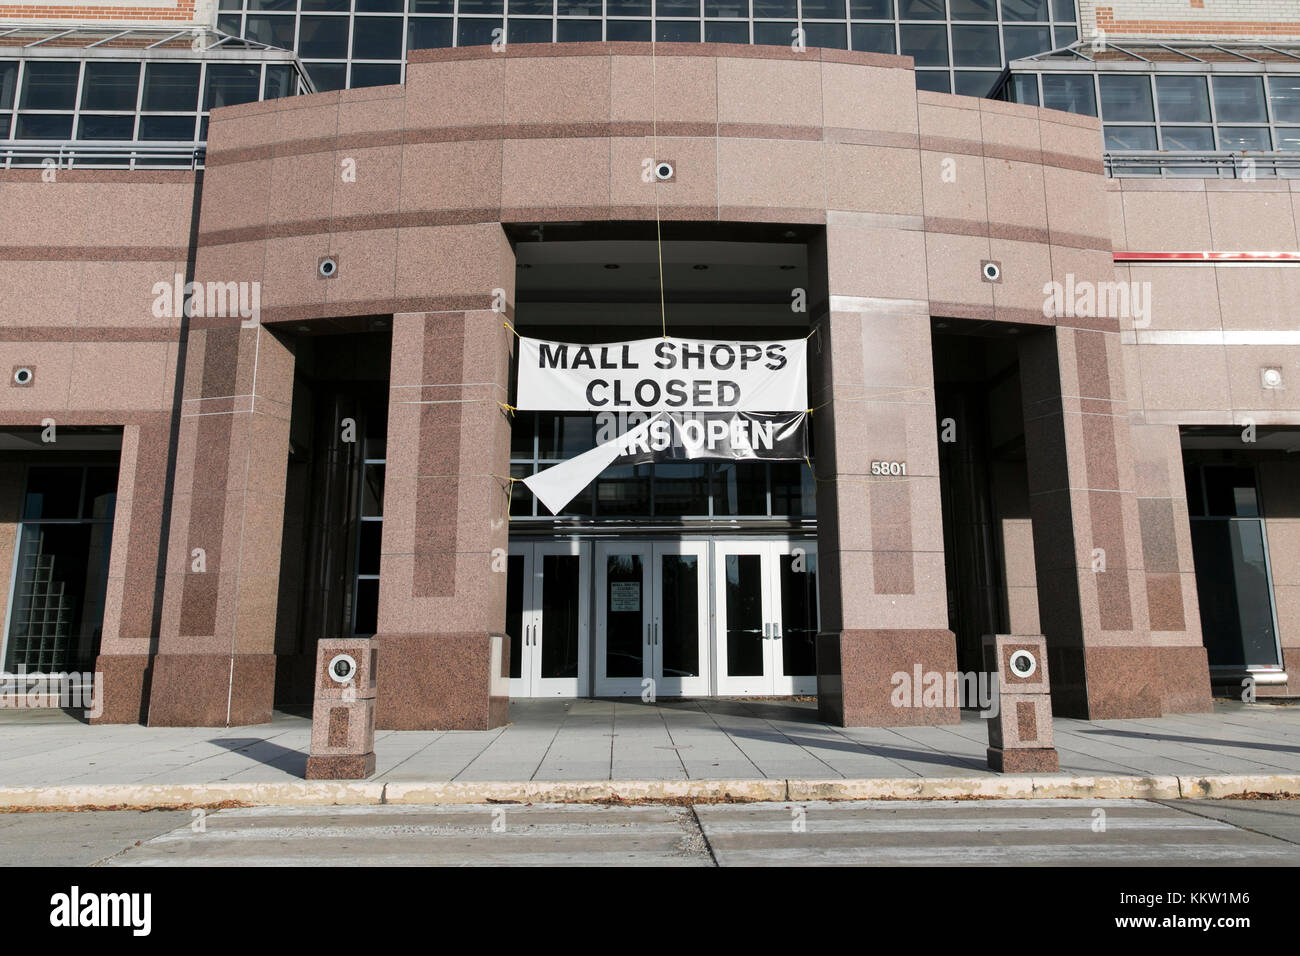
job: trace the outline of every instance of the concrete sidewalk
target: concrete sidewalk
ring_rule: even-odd
[[[89,726],[60,711],[0,711],[0,805],[107,805],[155,798],[171,805],[235,800],[253,803],[471,802],[489,800],[647,798],[807,799],[948,796],[1207,796],[1249,791],[1300,792],[1300,706],[1218,703],[1213,714],[1091,722],[1058,718],[1054,723],[1062,773],[1040,778],[992,774],[985,765],[986,723],[972,712],[952,727],[838,728],[818,723],[813,702],[723,699],[669,700],[649,705],[636,700],[522,700],[512,704],[510,725],[485,732],[378,732],[377,771],[372,781],[345,785],[303,781],[311,725],[307,718],[278,713],[270,724],[235,728],[147,728],[133,725]],[[1224,775],[1256,777],[1255,784],[1214,781]]]

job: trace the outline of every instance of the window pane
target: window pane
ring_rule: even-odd
[[[670,463],[654,465],[654,512],[656,516],[704,515],[708,513],[708,472],[705,463]]]
[[[1009,90],[1012,102],[1029,105],[1038,105],[1037,75],[1032,74],[1028,75],[1015,75],[1010,78]]]
[[[1184,151],[1194,150],[1199,151],[1214,151],[1213,131],[1211,127],[1182,127],[1162,126],[1161,131],[1164,149]]]
[[[754,18],[795,18],[797,6],[795,0],[753,0]]]
[[[132,111],[136,110],[140,73],[140,63],[114,62],[97,63],[87,62],[83,87],[82,110],[97,110]]]
[[[1064,27],[1058,26],[1054,28],[1054,34],[1055,38],[1053,48],[1059,49],[1072,45],[1078,38],[1078,31],[1076,27],[1072,26]]]
[[[1250,150],[1267,151],[1271,149],[1269,131],[1266,127],[1219,127],[1219,150]]]
[[[850,14],[853,19],[892,19],[894,15],[893,6],[893,0],[849,0]]]
[[[87,140],[130,140],[134,139],[135,118],[132,114],[119,116],[84,115],[80,118],[78,130],[78,139]]]
[[[1001,0],[1003,19],[1007,21],[1045,21],[1049,20],[1048,0]]]
[[[857,50],[888,54],[896,54],[894,26],[891,24],[855,24],[851,26],[852,42],[852,49]]]
[[[1278,128],[1275,134],[1277,138],[1277,150],[1300,151],[1300,129],[1286,129]],[[0,128],[3,128],[3,124],[0,120]]]
[[[815,516],[815,483],[812,473],[804,462],[773,462],[771,468],[772,494],[771,514],[775,516],[810,517]]]
[[[492,31],[503,29],[501,19],[463,19],[458,20],[457,31],[457,46],[491,45],[495,38]]]
[[[714,476],[712,489],[713,499],[713,515],[718,516],[767,515],[766,485],[767,473],[765,462],[722,462],[714,466]]]
[[[1102,118],[1109,122],[1149,122],[1154,120],[1149,81],[1146,76],[1102,75],[1100,79]]]
[[[409,13],[432,13],[449,14],[453,13],[454,0],[409,0]]]
[[[945,18],[944,0],[898,0],[898,13],[899,19],[941,19]]]
[[[146,65],[144,83],[143,109],[147,111],[195,111],[198,105],[199,65],[179,63],[175,64],[151,63]]]
[[[635,465],[614,467],[606,470],[597,481],[597,504],[600,515],[650,515],[649,488],[650,465]]]
[[[687,17],[700,17],[700,0],[654,0],[655,16],[660,18]]]
[[[561,42],[599,41],[601,38],[602,24],[600,20],[562,20],[557,22],[557,39]]]
[[[539,459],[569,459],[596,446],[596,429],[610,424],[614,419],[598,419],[586,414],[556,415],[539,415],[538,429],[539,437]],[[628,422],[626,430],[616,426],[618,434],[639,424],[640,420]]]
[[[265,89],[264,98],[269,100],[295,95],[295,76],[292,67],[281,65],[267,65],[266,70]]]
[[[557,0],[557,12],[559,16],[601,16],[601,0]],[[648,6],[643,9],[648,13]]]
[[[1007,62],[1045,52],[1051,48],[1049,27],[1044,26],[1005,26],[1003,30]]]
[[[533,15],[552,16],[554,12],[554,0],[509,0],[508,12],[512,15]]]
[[[301,16],[300,21],[299,55],[304,58],[343,58],[347,56],[348,18],[344,17],[312,16]]]
[[[954,75],[954,87],[953,92],[957,94],[980,97],[986,96],[995,83],[998,77],[998,73],[994,71],[957,71]]]
[[[1052,6],[1054,19],[1066,21],[1077,21],[1077,17],[1074,0],[1053,0]]]
[[[67,140],[71,138],[72,122],[72,114],[18,114],[15,135],[15,139],[36,139]]]
[[[552,22],[549,18],[545,19],[529,19],[509,18],[508,23],[507,41],[511,43],[529,43],[550,42],[552,38]]]
[[[651,37],[651,26],[649,20],[643,21],[610,21],[607,25],[607,36],[610,41],[649,41]]]
[[[830,19],[843,20],[847,19],[845,0],[805,0],[802,4],[802,15],[804,19]]]
[[[1205,78],[1197,76],[1156,76],[1156,86],[1159,110],[1162,121],[1179,123],[1200,122],[1210,122],[1210,112]]]
[[[143,140],[158,141],[193,141],[195,133],[195,116],[150,116],[146,115],[141,117],[139,138]]]
[[[1243,123],[1266,122],[1266,115],[1261,77],[1235,76],[1215,76],[1213,80],[1214,102],[1217,123]]]
[[[754,27],[754,44],[760,45],[786,46],[793,42],[792,32],[798,25],[794,22],[755,22]]]
[[[20,107],[28,109],[72,110],[75,106],[77,85],[80,63],[76,62],[27,60],[25,67]]]
[[[314,86],[317,92],[323,92],[343,89],[346,82],[346,63],[311,63],[305,65]]]
[[[14,102],[15,89],[18,65],[16,61],[0,61],[0,109],[11,109]]]
[[[459,11],[462,14],[470,13],[475,14],[502,14],[504,7],[504,0],[460,0]]]
[[[953,61],[955,66],[1000,66],[1002,62],[1000,53],[998,29],[996,25],[984,26],[972,26],[954,25],[952,29]]]
[[[247,9],[252,10],[262,10],[291,11],[295,9],[295,0],[248,0]],[[303,0],[303,9],[325,10],[332,9],[341,9],[337,4],[340,0]],[[342,9],[347,9],[347,0],[342,0]]]
[[[377,618],[379,587],[379,580],[375,578],[357,580],[356,585],[357,589],[355,610],[354,633],[358,635],[373,635],[377,630]]]
[[[357,574],[373,575],[379,573],[381,546],[382,521],[364,521],[359,524],[359,540],[357,570]]]
[[[747,22],[705,22],[705,42],[717,42],[749,44],[749,26]]]
[[[404,6],[404,0],[354,0],[353,11],[371,13],[402,13]]]
[[[1149,127],[1105,126],[1105,145],[1107,150],[1153,150],[1157,148],[1154,127]]]
[[[453,22],[450,18],[440,19],[411,18],[408,27],[408,50],[440,48],[452,47],[452,28]]]
[[[915,66],[948,66],[947,31],[943,25],[915,25],[905,24],[900,27],[900,54],[914,57]]]
[[[952,20],[997,20],[996,0],[950,0],[950,7]]]
[[[677,21],[661,20],[656,23],[657,34],[656,38],[658,42],[700,42],[700,20],[684,21]]]
[[[1268,78],[1271,106],[1275,123],[1300,123],[1300,76],[1291,75],[1289,76],[1272,76]],[[4,95],[0,92],[0,108],[5,105]],[[0,78],[3,74],[3,67],[0,65]],[[0,79],[0,86],[4,85],[2,79]]]
[[[400,63],[384,64],[370,64],[354,63],[352,67],[351,88],[358,88],[371,87],[400,84],[401,68]]]
[[[235,105],[258,100],[260,81],[260,66],[235,64],[209,64],[207,74],[206,92],[204,109],[210,110],[218,107]]]
[[[295,18],[291,16],[248,16],[244,35],[250,39],[287,49],[293,49],[295,24]]]
[[[804,23],[807,46],[811,47],[831,49],[847,49],[847,35],[845,23]]]
[[[749,16],[749,5],[748,0],[704,0],[703,5],[704,17],[730,18],[745,17]]]
[[[944,93],[951,92],[949,75],[948,71],[922,70],[915,73],[917,89]]]
[[[402,19],[392,17],[357,17],[354,22],[353,34],[352,57],[358,59],[402,59]]]
[[[1096,116],[1095,98],[1091,75],[1065,74],[1042,74],[1043,107],[1071,112],[1082,115]]]
[[[237,15],[225,15],[218,17],[217,24],[218,31],[225,33],[231,36],[241,36],[241,31],[240,27],[241,21],[241,16]]]

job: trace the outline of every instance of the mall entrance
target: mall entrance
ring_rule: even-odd
[[[806,461],[693,461],[609,467],[555,516],[517,480],[512,485],[506,631],[510,638],[511,697],[789,696],[816,693],[814,645],[818,624],[814,454]],[[514,327],[522,334],[555,341],[595,344],[674,335],[723,340],[808,337],[808,226],[663,223],[662,244],[652,223],[552,223],[508,226],[518,262]],[[645,414],[516,412],[511,423],[511,477],[521,479],[568,460],[640,424]]]
[[[816,540],[804,537],[601,538],[512,542],[508,559],[507,632],[511,638],[511,697],[783,696],[813,694],[816,689],[814,644],[819,622]]]

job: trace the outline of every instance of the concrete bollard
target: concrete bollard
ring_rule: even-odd
[[[310,755],[306,767],[306,779],[363,779],[373,775],[375,768],[374,740],[377,652],[369,639],[322,639],[318,644]]]
[[[1036,773],[1059,771],[1059,758],[1054,746],[1051,702],[1045,638],[1041,636],[1007,635],[984,635],[985,666],[991,672],[996,672],[999,700],[998,715],[988,721],[989,745],[986,753],[990,770],[1006,773]]]

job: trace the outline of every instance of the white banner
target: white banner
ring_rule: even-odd
[[[807,410],[806,339],[742,342],[660,338],[594,345],[551,342],[520,336],[517,409],[544,411],[754,411],[771,412]]]

